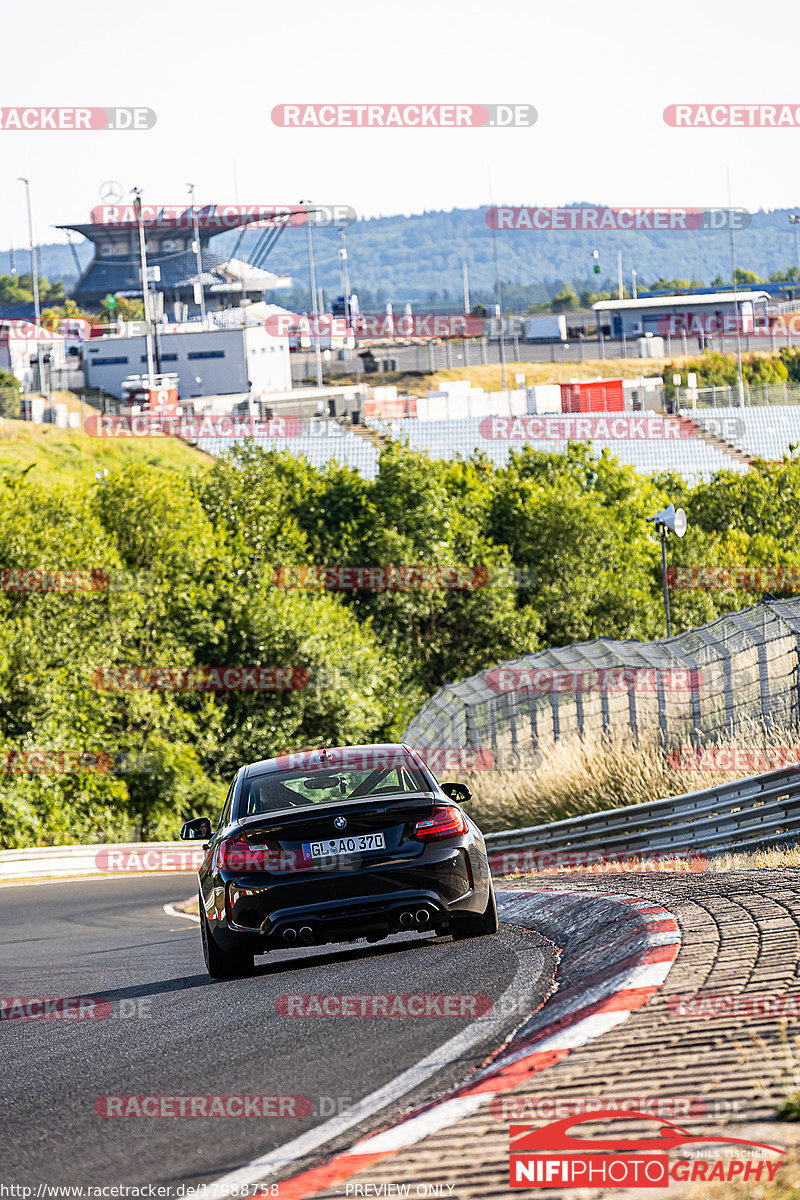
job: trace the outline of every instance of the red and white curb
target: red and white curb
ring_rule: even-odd
[[[448,1096],[428,1104],[391,1127],[361,1139],[350,1148],[336,1154],[326,1163],[280,1180],[281,1200],[306,1200],[337,1183],[346,1180],[429,1135],[450,1126],[492,1100],[524,1084],[528,1078],[563,1060],[570,1052],[614,1028],[649,1001],[662,986],[679,951],[681,939],[678,923],[669,911],[648,899],[611,893],[538,889],[505,894],[505,919],[520,924],[534,919],[512,910],[524,909],[523,900],[546,904],[548,896],[560,903],[565,896],[586,902],[602,899],[625,905],[628,914],[634,911],[641,943],[634,951],[624,947],[598,970],[548,1001],[540,1015],[552,1008],[568,1008],[536,1032],[527,1033],[525,1024],[486,1066]],[[213,1189],[229,1182],[259,1181],[262,1185],[269,1172],[276,1174],[311,1151],[310,1141],[317,1141],[316,1150],[336,1135],[313,1138],[314,1130],[310,1139],[308,1133],[209,1186]]]
[[[199,925],[201,923],[199,915],[187,910],[189,907],[197,903],[197,897],[194,896],[180,902],[168,903],[163,905],[163,911],[169,916],[175,918],[183,918]]]

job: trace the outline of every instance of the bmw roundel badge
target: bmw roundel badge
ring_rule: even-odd
[[[334,824],[337,829],[343,829],[346,827],[347,823],[346,819],[342,816],[337,816],[334,821]]]

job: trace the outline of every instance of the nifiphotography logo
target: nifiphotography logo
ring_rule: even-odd
[[[780,1155],[785,1151],[770,1145],[714,1135],[696,1136],[672,1122],[662,1122],[654,1136],[625,1138],[623,1122],[633,1120],[653,1124],[652,1114],[614,1109],[605,1109],[591,1114],[577,1114],[539,1126],[511,1124],[509,1129],[510,1143],[510,1185],[511,1189],[581,1187],[606,1188],[638,1187],[668,1188],[672,1182],[701,1181],[772,1181],[782,1164],[752,1154],[753,1150]],[[575,1136],[568,1131],[583,1122],[598,1123],[607,1119],[614,1122],[618,1132],[599,1138]],[[701,1145],[743,1148],[737,1152],[730,1149],[716,1158],[669,1157],[669,1152],[688,1146],[698,1149]]]

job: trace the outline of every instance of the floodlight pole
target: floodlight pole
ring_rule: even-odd
[[[676,510],[671,503],[667,508],[646,519],[648,523],[652,522],[661,540],[662,578],[667,637],[672,637],[667,569],[666,540],[668,532],[673,531],[679,539],[683,537],[686,531],[687,523],[685,512],[680,508]]]
[[[667,579],[667,565],[666,544],[667,528],[663,525],[659,525],[658,530],[660,534],[662,558],[662,573],[663,591],[667,633],[667,637],[671,637],[671,625],[668,582]]]
[[[27,215],[29,234],[29,240],[32,286],[33,290],[35,315],[37,353],[38,373],[38,391],[44,395],[43,361],[40,332],[40,299],[38,281],[38,271],[35,254],[33,227],[29,179],[20,176],[18,180],[24,184],[26,193]],[[51,360],[51,373],[52,371],[52,358]]]
[[[728,167],[727,174],[728,206],[728,217],[730,241],[730,249],[732,276],[732,285],[734,300],[736,338],[738,403],[740,408],[744,408],[744,389],[742,365],[740,318],[740,312],[736,282],[736,266],[734,232],[733,226],[730,171]]]
[[[206,310],[204,293],[203,278],[202,254],[199,233],[199,225],[195,202],[195,189],[193,184],[186,184],[189,193],[192,213],[192,222],[197,275],[199,291],[201,322],[205,327],[206,317]]]
[[[306,231],[307,253],[311,302],[312,337],[315,355],[315,363],[317,386],[322,388],[323,382],[320,343],[320,319],[318,315],[318,306],[311,226],[311,201],[301,201],[308,209],[306,216]]]
[[[797,277],[799,283],[800,281],[800,236],[799,232],[800,222],[800,215],[794,214],[790,214],[789,219],[790,223],[794,226],[796,255],[797,263]]]
[[[502,294],[498,252],[496,222],[492,228],[493,253],[495,272],[495,312],[499,322],[499,355],[501,370],[501,387],[504,392],[507,388],[506,354],[502,310]]]
[[[148,378],[148,389],[155,387],[154,376],[153,334],[150,315],[150,305],[147,272],[146,240],[142,212],[141,189],[133,188],[134,206],[138,226],[140,257],[140,266],[142,277],[142,289],[145,325]]]

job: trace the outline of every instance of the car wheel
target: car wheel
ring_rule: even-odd
[[[200,909],[201,931],[204,959],[210,978],[225,979],[241,976],[252,975],[254,968],[254,955],[241,952],[228,952],[220,949],[213,938],[201,903]]]
[[[499,926],[497,904],[493,886],[490,882],[489,896],[486,908],[483,913],[454,916],[453,921],[452,936],[454,941],[476,937],[496,934]]]

